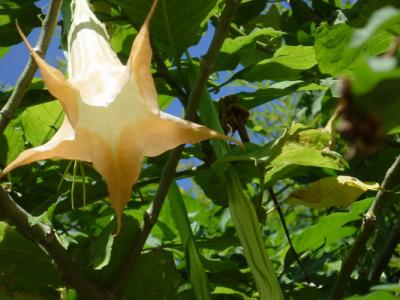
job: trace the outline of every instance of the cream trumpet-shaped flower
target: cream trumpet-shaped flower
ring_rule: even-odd
[[[149,40],[149,24],[156,7],[155,1],[133,43],[127,66],[122,65],[110,46],[105,28],[90,10],[87,0],[74,0],[75,4],[72,23],[68,38],[68,66],[69,80],[65,79],[62,73],[45,62],[31,47],[24,35],[20,32],[23,40],[39,68],[45,84],[51,94],[61,102],[66,115],[61,126],[54,136],[44,145],[24,151],[2,171],[4,175],[17,167],[36,161],[53,158],[59,158],[92,162],[94,167],[104,178],[107,184],[111,204],[115,211],[117,219],[117,233],[120,229],[122,212],[130,198],[132,187],[139,175],[143,156],[156,156],[183,143],[194,143],[211,138],[227,139],[226,136],[202,126],[170,115],[159,110],[156,91],[150,68],[152,52]]]

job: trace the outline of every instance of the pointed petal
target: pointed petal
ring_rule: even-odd
[[[128,126],[122,129],[115,149],[113,150],[112,146],[105,141],[101,136],[92,134],[90,138],[91,149],[96,149],[92,154],[94,168],[103,176],[107,184],[111,204],[116,214],[117,222],[117,234],[120,230],[123,210],[131,197],[131,190],[133,185],[136,181],[140,173],[141,166],[143,155],[137,151],[135,140],[131,136],[132,128]]]
[[[66,80],[64,76],[61,72],[50,65],[42,58],[38,54],[32,47],[26,37],[23,33],[18,24],[16,23],[18,31],[24,43],[29,50],[39,69],[43,78],[44,82],[50,93],[60,101],[66,113],[72,124],[76,123],[78,111],[77,104],[77,93],[70,83]]]
[[[201,125],[187,121],[160,111],[160,116],[152,116],[150,120],[144,120],[142,124],[136,124],[136,130],[141,138],[141,139],[137,141],[138,145],[145,155],[151,157],[156,156],[179,145],[188,143],[193,144],[208,139],[213,138],[229,140],[229,137]]]
[[[22,166],[36,161],[54,158],[61,158],[66,159],[90,161],[90,153],[86,145],[85,141],[87,137],[85,132],[80,133],[79,137],[75,135],[74,130],[69,122],[68,118],[64,118],[64,121],[60,128],[52,138],[48,142],[43,145],[23,151],[20,155],[3,170],[1,176],[20,166]]]
[[[144,22],[133,43],[128,63],[128,67],[130,67],[131,73],[139,88],[141,94],[145,102],[151,111],[158,114],[159,109],[156,90],[150,67],[151,66],[152,50],[150,44],[149,33],[149,27],[151,18],[156,8],[157,0],[154,0],[151,8]]]

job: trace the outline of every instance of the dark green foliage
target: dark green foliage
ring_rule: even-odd
[[[258,299],[259,295],[245,249],[251,248],[251,243],[244,245],[242,241],[250,237],[235,227],[241,213],[228,208],[236,194],[251,199],[258,217],[245,222],[262,231],[262,240],[257,241],[257,249],[266,249],[286,299],[328,299],[342,264],[362,227],[363,220],[376,195],[373,190],[347,208],[325,207],[320,210],[284,202],[291,192],[326,177],[345,175],[368,181],[381,183],[388,169],[400,152],[400,54],[398,37],[400,33],[400,4],[397,0],[372,1],[291,0],[289,4],[284,1],[243,0],[231,25],[203,94],[197,121],[219,130],[233,124],[220,124],[211,116],[219,110],[219,95],[235,95],[241,110],[251,113],[245,126],[250,140],[240,145],[211,141],[185,147],[175,178],[178,186],[173,185],[159,217],[133,270],[127,274],[127,284],[122,293],[128,299]],[[168,160],[168,153],[145,160],[140,177],[132,192],[132,198],[124,212],[122,232],[114,237],[115,223],[103,180],[88,163],[79,163],[76,173],[65,161],[44,161],[19,168],[3,178],[0,184],[22,207],[32,214],[31,224],[43,222],[58,234],[60,240],[83,274],[102,289],[110,289],[124,266],[158,188],[162,171]],[[200,71],[201,58],[189,49],[218,26],[225,1],[209,0],[160,0],[151,25],[151,34],[154,57],[152,68],[162,110],[172,110],[175,115],[181,113]],[[0,300],[17,299],[82,299],[78,292],[64,282],[52,257],[33,241],[24,237],[0,211]],[[346,300],[390,300],[399,298],[400,246],[393,250],[379,280],[371,280],[370,273],[399,220],[399,181],[381,214],[377,216],[376,230],[369,237],[345,290]],[[16,114],[0,138],[0,170],[23,150],[41,144],[49,139],[60,125],[63,115],[61,107],[46,90],[41,79],[35,79],[31,84]],[[91,1],[98,17],[106,23],[112,47],[124,63],[128,59],[132,42],[150,7],[150,0]],[[17,18],[25,34],[40,26],[39,10],[34,1],[0,0],[0,58],[19,40],[14,23]],[[292,250],[271,196],[272,191],[280,205],[296,254]],[[62,11],[65,39],[70,21],[68,17],[70,1],[65,1]],[[6,103],[13,89],[0,89],[0,107]],[[233,173],[233,169],[237,185],[232,188],[228,183]],[[207,50],[211,38],[207,38],[200,46]],[[237,139],[237,133],[225,132]],[[337,118],[331,119],[339,106]],[[230,121],[237,117],[233,112]]]

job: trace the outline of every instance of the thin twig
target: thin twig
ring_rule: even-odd
[[[381,190],[379,190],[375,199],[370,208],[364,217],[362,225],[356,240],[353,246],[342,264],[342,266],[330,296],[330,300],[339,300],[343,298],[348,281],[360,257],[363,253],[365,249],[365,246],[375,228],[376,228],[377,219],[380,215],[382,211],[392,194],[389,192],[400,180],[400,155],[388,170],[381,186]]]
[[[0,209],[2,216],[11,221],[24,236],[37,242],[51,255],[61,272],[63,278],[66,283],[77,290],[85,299],[91,299],[95,300],[100,299],[112,299],[111,295],[109,295],[87,279],[79,270],[75,264],[61,244],[54,230],[43,224],[38,224],[31,226],[28,221],[30,216],[26,211],[17,204],[15,202],[1,187],[0,189]]]
[[[144,217],[144,222],[138,235],[134,241],[129,255],[123,268],[112,285],[112,290],[115,294],[119,294],[124,287],[130,273],[139,259],[141,251],[153,227],[157,220],[175,173],[184,146],[182,145],[172,151],[162,173],[159,187],[151,207]],[[226,0],[226,4],[207,53],[201,63],[199,75],[191,91],[185,117],[189,120],[194,120],[197,114],[197,110],[210,75],[213,69],[219,52],[229,30],[229,26],[241,1],[239,0]]]
[[[378,281],[388,264],[392,256],[395,251],[397,246],[400,242],[400,223],[397,223],[392,230],[389,237],[386,242],[375,263],[373,266],[369,276],[370,281]]]
[[[285,234],[291,250],[298,265],[304,274],[305,278],[308,283],[312,282],[308,273],[305,269],[302,263],[298,254],[295,250],[294,246],[290,237],[290,234],[282,211],[278,200],[271,186],[270,188],[269,186],[268,190],[271,197],[274,203],[274,205],[277,211],[284,229]]]
[[[22,100],[28,88],[37,69],[37,66],[31,56],[28,62],[20,76],[9,99],[0,112],[0,134],[4,132],[5,129],[11,120]],[[41,55],[44,56],[47,51],[54,30],[57,23],[58,14],[63,0],[51,0],[49,11],[44,20],[42,25],[42,29],[37,43],[35,47],[36,51]]]

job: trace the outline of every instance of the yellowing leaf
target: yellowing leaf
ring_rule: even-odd
[[[368,190],[379,190],[379,184],[371,182],[363,182],[354,177],[346,176],[338,176],[336,177],[327,177],[307,185],[304,187],[290,194],[287,200],[287,203],[292,204],[301,204],[318,209],[334,206],[339,207],[347,207]]]
[[[40,69],[44,82],[50,93],[60,101],[66,114],[64,121],[57,133],[44,145],[27,150],[22,153],[3,170],[4,174],[20,166],[39,160],[54,158],[59,158],[92,162],[94,167],[104,178],[107,184],[111,203],[116,213],[118,226],[117,233],[120,229],[122,211],[130,199],[132,186],[138,178],[144,156],[156,156],[183,143],[196,143],[204,139],[215,138],[228,139],[224,135],[200,125],[187,121],[159,111],[156,91],[150,68],[152,53],[149,38],[149,27],[150,19],[156,8],[155,1],[142,27],[134,40],[127,65],[122,65],[117,56],[111,49],[105,27],[90,10],[87,0],[74,0],[75,5],[72,23],[68,38],[68,64],[69,80],[65,79],[62,73],[45,62],[32,48],[22,33],[20,32],[23,39]]]

